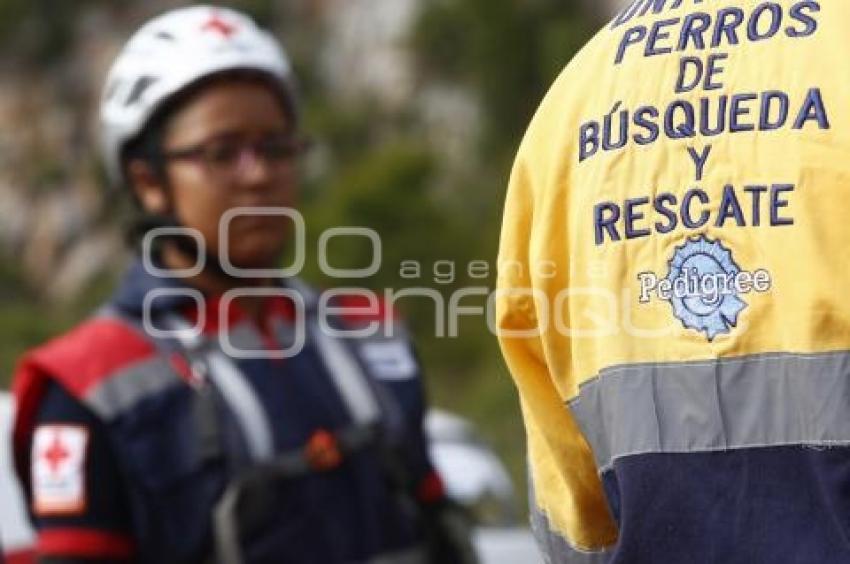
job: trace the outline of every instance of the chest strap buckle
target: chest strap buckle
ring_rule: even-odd
[[[327,430],[321,429],[313,433],[304,448],[304,453],[307,461],[311,468],[316,471],[328,471],[339,467],[343,459],[343,455],[335,435]]]

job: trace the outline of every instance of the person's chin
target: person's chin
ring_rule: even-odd
[[[233,266],[242,269],[262,269],[269,270],[282,268],[283,245],[274,247],[270,246],[262,248],[254,248],[249,250],[230,252],[230,261]]]

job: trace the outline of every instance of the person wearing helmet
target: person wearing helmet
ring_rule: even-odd
[[[470,562],[475,559],[429,459],[422,431],[423,401],[418,367],[409,342],[397,331],[394,337],[366,329],[389,318],[381,305],[338,294],[327,300],[291,277],[276,276],[274,269],[291,235],[287,227],[296,192],[296,159],[307,147],[299,130],[298,105],[290,66],[278,43],[246,17],[228,9],[198,6],[174,10],[147,23],[128,42],[109,73],[102,101],[103,151],[111,181],[126,184],[141,211],[142,256],[130,268],[116,294],[95,315],[66,334],[28,353],[19,364],[14,384],[18,408],[14,431],[15,466],[28,497],[37,534],[37,553],[42,561],[238,562],[347,563]]]

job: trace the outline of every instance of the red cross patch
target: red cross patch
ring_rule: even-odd
[[[227,39],[237,31],[237,26],[222,19],[217,11],[213,10],[210,15],[209,19],[202,25],[201,30],[207,33],[207,31],[220,34]]]
[[[52,515],[73,515],[82,513],[86,506],[86,493],[85,472],[87,448],[89,433],[88,429],[82,426],[64,425],[43,425],[38,427],[34,433],[32,450],[32,473],[33,507],[35,513],[41,516]]]

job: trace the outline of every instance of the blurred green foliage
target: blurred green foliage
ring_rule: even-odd
[[[81,319],[92,312],[94,308],[108,296],[114,283],[114,276],[107,273],[103,274],[93,281],[85,294],[72,304],[59,305],[53,304],[32,292],[26,283],[11,257],[0,255],[0,387],[5,387],[21,354],[71,327]]]
[[[574,3],[561,0],[432,0],[424,3],[410,38],[419,81],[440,81],[465,87],[480,109],[481,128],[471,147],[465,148],[460,169],[443,163],[438,148],[422,137],[424,127],[413,108],[391,111],[370,100],[340,106],[320,73],[316,46],[326,32],[318,22],[299,21],[285,3],[257,0],[231,2],[281,32],[294,61],[304,99],[306,128],[317,140],[316,157],[324,164],[306,177],[301,201],[309,236],[307,279],[322,286],[365,286],[378,290],[421,286],[436,289],[448,301],[453,293],[469,287],[493,290],[503,195],[515,150],[534,111],[553,79],[590,34],[592,26]],[[398,303],[414,332],[428,375],[427,386],[434,403],[472,418],[507,462],[517,484],[524,482],[524,437],[516,394],[495,342],[482,316],[462,319],[456,339],[435,335],[435,305],[424,298],[404,298]],[[113,278],[106,274],[78,303],[60,307],[43,302],[29,292],[8,257],[0,265],[0,375],[9,375],[15,359],[22,351],[69,327],[107,294]],[[19,43],[26,58],[59,63],[72,36],[73,8],[98,2],[0,0],[0,49]],[[322,276],[314,255],[318,239],[323,229],[340,226],[367,226],[379,232],[383,245],[381,270],[368,280],[330,280]],[[338,269],[368,266],[372,250],[367,241],[336,239],[329,248],[331,264]],[[485,279],[473,279],[466,272],[471,261],[488,261],[490,272]],[[423,269],[418,279],[401,277],[401,266],[415,260]],[[485,306],[485,297],[465,297],[461,306]],[[435,265],[445,274],[448,264],[454,264],[455,277],[435,276]],[[49,160],[42,169],[54,170]],[[37,38],[21,39],[28,32]]]
[[[423,69],[430,74],[469,85],[476,93],[486,117],[481,138],[483,152],[488,156],[500,159],[499,165],[505,164],[545,91],[572,55],[588,39],[590,27],[575,3],[553,0],[434,0],[423,12],[414,32],[414,41]]]
[[[70,2],[63,0],[0,0],[0,49],[13,52],[22,62],[39,64],[56,63],[68,49],[73,41],[75,18],[85,6],[104,2],[100,0],[77,0]]]

